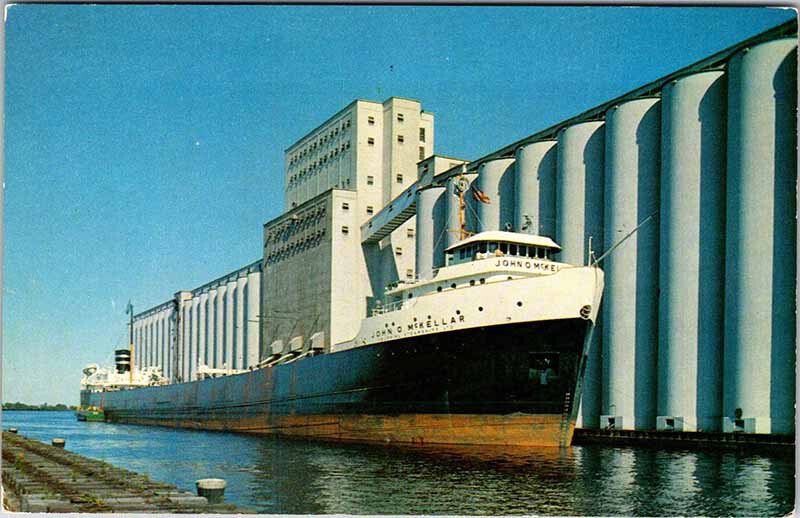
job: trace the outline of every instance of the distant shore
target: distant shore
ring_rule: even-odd
[[[24,403],[16,402],[14,403],[3,403],[2,408],[3,411],[14,411],[18,410],[35,411],[60,411],[77,410],[77,406],[68,406],[60,403],[53,405],[46,404],[38,405],[32,405]]]

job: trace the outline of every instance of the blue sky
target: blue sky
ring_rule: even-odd
[[[81,367],[92,362],[109,362],[114,348],[127,343],[125,305],[130,298],[138,311],[164,301],[180,289],[190,289],[259,258],[262,224],[281,213],[283,205],[283,149],[357,97],[380,101],[392,95],[418,99],[436,116],[436,153],[474,159],[657,78],[791,18],[794,11],[762,8],[564,7],[211,6],[21,5],[9,8],[6,21],[3,339],[3,401],[77,403]]]

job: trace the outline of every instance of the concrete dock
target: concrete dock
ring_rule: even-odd
[[[2,472],[3,506],[7,511],[28,512],[73,512],[178,513],[225,513],[232,514],[253,512],[227,503],[209,504],[208,500],[170,484],[153,481],[146,476],[113,466],[102,461],[85,457],[32,439],[4,431],[2,435]]]
[[[591,444],[600,444],[608,446],[632,446],[687,449],[727,449],[766,452],[793,454],[795,446],[794,436],[763,434],[699,432],[661,431],[609,430],[584,429],[576,428],[572,443],[576,445]]]

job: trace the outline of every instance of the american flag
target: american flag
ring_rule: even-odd
[[[475,200],[485,204],[490,204],[490,199],[488,195],[482,191],[473,183],[470,188],[470,189]]]

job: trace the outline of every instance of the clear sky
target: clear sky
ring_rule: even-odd
[[[259,258],[262,224],[281,213],[283,205],[283,149],[357,97],[379,101],[393,95],[420,99],[425,110],[435,112],[435,152],[473,160],[791,18],[794,11],[762,8],[560,7],[210,6],[19,5],[9,8],[6,21],[3,339],[3,401],[77,403],[81,369],[90,362],[111,363],[113,349],[127,344],[125,305],[131,299],[137,312],[167,300],[179,289],[190,289]]]

